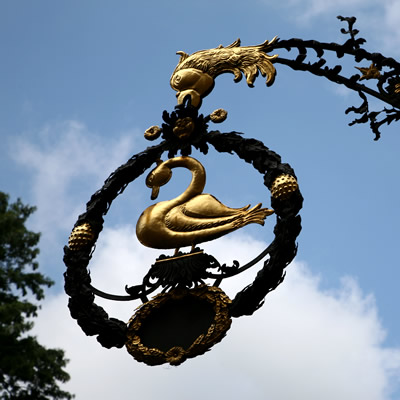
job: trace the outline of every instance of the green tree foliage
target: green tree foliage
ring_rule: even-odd
[[[44,299],[44,287],[49,287],[54,283],[38,271],[38,264],[36,258],[39,252],[38,245],[40,234],[29,231],[25,226],[26,219],[34,212],[36,208],[25,205],[19,200],[9,205],[8,195],[0,191],[0,399],[5,400],[23,400],[72,399],[74,396],[60,389],[58,383],[69,381],[69,375],[64,371],[67,361],[64,357],[64,351],[57,349],[48,349],[39,344],[36,338],[28,334],[33,326],[32,318],[36,317],[39,306],[37,302]]]

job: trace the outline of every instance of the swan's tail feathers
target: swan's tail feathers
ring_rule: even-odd
[[[274,213],[274,210],[266,208],[261,208],[262,204],[260,203],[255,206],[249,210],[247,210],[245,214],[241,216],[241,218],[237,220],[235,225],[239,227],[247,225],[252,223],[256,223],[262,225],[264,225],[264,221],[266,217]]]

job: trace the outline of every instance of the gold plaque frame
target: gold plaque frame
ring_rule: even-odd
[[[203,354],[214,345],[222,340],[231,325],[231,320],[228,307],[231,303],[230,299],[220,288],[206,285],[202,285],[194,289],[174,289],[167,293],[158,294],[154,299],[142,305],[130,320],[128,324],[126,347],[128,352],[138,361],[146,363],[148,365],[159,365],[165,363],[176,366],[182,363],[187,359]],[[200,334],[187,349],[178,345],[172,346],[166,351],[153,347],[150,348],[143,344],[140,331],[145,322],[156,310],[160,310],[164,307],[172,300],[183,300],[189,297],[194,297],[197,299],[211,304],[214,311],[214,318],[206,332]]]

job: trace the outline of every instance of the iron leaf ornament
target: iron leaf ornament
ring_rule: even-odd
[[[219,124],[226,120],[228,112],[220,108],[207,116],[198,113],[203,100],[214,89],[216,77],[224,73],[232,73],[236,83],[244,76],[250,88],[260,73],[265,78],[267,86],[273,85],[276,75],[276,64],[286,65],[295,70],[307,71],[357,91],[364,102],[358,107],[350,107],[345,111],[362,115],[350,124],[369,122],[376,140],[380,137],[379,127],[400,119],[400,63],[377,53],[369,53],[361,47],[365,42],[354,28],[355,18],[337,17],[349,26],[341,32],[351,37],[343,44],[297,39],[281,40],[276,37],[259,45],[242,47],[239,39],[227,46],[192,53],[178,52],[180,59],[170,79],[171,88],[176,91],[177,105],[172,112],[163,111],[161,126],[153,125],[143,133],[146,139],[160,142],[133,156],[110,175],[102,187],[91,196],[84,213],[79,216],[64,249],[65,275],[65,290],[68,295],[70,312],[86,335],[95,336],[103,347],[125,347],[136,360],[151,365],[167,363],[178,365],[188,359],[203,354],[224,337],[231,325],[231,319],[252,314],[262,306],[266,296],[283,281],[286,267],[291,263],[297,252],[297,238],[301,230],[300,212],[303,200],[293,168],[257,139],[247,138],[240,132],[221,133],[217,130],[209,130],[209,123]],[[141,282],[125,286],[125,294],[110,294],[91,285],[89,265],[108,212],[113,202],[128,185],[147,172],[146,184],[151,190],[151,201],[155,201],[162,187],[170,181],[176,168],[190,170],[191,180],[187,189],[173,199],[150,204],[141,214],[136,225],[137,238],[144,246],[172,251],[172,254],[162,254],[151,264]],[[271,195],[261,200],[271,204],[265,208],[261,203],[234,208],[224,205],[213,195],[206,193],[206,168],[192,153],[205,157],[211,145],[218,153],[228,153],[253,166],[254,170],[263,176],[264,185]],[[231,265],[221,264],[214,256],[205,252],[201,245],[253,223],[268,227],[273,219],[274,238],[264,250],[244,265],[233,259]],[[122,321],[109,316],[106,311],[95,303],[96,296],[115,301],[141,301],[130,321]],[[261,268],[253,281],[247,284],[231,300],[220,287],[223,281],[259,264]],[[327,66],[323,55],[327,51],[336,53],[337,58],[352,56],[356,63],[366,63],[355,67],[360,73],[347,77],[341,74],[341,65]],[[367,96],[374,96],[392,107],[370,112]],[[297,49],[298,55],[291,60],[274,54],[277,49]],[[310,48],[317,54],[317,62],[306,62]],[[235,181],[234,188],[240,191],[240,183]],[[375,89],[364,82],[377,84]]]

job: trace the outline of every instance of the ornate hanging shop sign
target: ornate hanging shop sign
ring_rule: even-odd
[[[200,51],[190,55],[180,51],[180,60],[172,75],[170,85],[177,93],[178,104],[173,112],[164,111],[162,127],[154,126],[145,131],[145,138],[153,141],[161,138],[161,142],[135,155],[111,174],[101,189],[94,193],[88,203],[86,212],[79,216],[65,249],[65,290],[68,295],[71,315],[86,334],[96,336],[101,345],[107,348],[124,346],[135,359],[151,366],[166,363],[177,366],[187,359],[202,354],[223,338],[230,327],[232,318],[252,314],[263,305],[265,296],[283,281],[285,269],[296,255],[296,239],[301,229],[299,212],[303,201],[293,169],[260,141],[244,137],[236,132],[224,133],[208,129],[209,122],[220,123],[226,119],[227,112],[220,109],[207,116],[198,113],[202,100],[213,90],[216,76],[227,72],[234,73],[234,81],[239,81],[244,73],[248,85],[252,86],[259,73],[266,78],[267,86],[272,85],[277,74],[273,64],[279,62],[290,65],[289,61],[270,54],[274,49],[296,47],[303,56],[307,47],[316,48],[320,57],[326,46],[317,42],[280,41],[276,38],[257,46],[241,47],[239,40],[226,47]],[[150,267],[142,281],[125,288],[126,295],[109,294],[92,286],[88,266],[98,238],[103,228],[104,219],[115,198],[134,180],[146,173],[146,184],[151,190],[151,200],[156,200],[162,187],[174,181],[173,171],[177,169],[185,169],[191,172],[191,182],[184,192],[172,200],[153,203],[143,211],[136,225],[137,238],[144,246],[171,251],[170,255],[161,254]],[[225,205],[212,195],[205,193],[206,179],[206,168],[191,154],[195,151],[206,155],[210,146],[221,153],[235,154],[241,160],[251,164],[257,172],[263,175],[264,183],[271,195],[259,201],[270,203],[267,207],[261,203],[235,208]],[[271,226],[270,220],[275,220],[274,238],[262,253],[244,266],[233,260],[231,266],[221,264],[213,255],[203,252],[202,243],[217,239],[250,224]],[[121,321],[108,315],[105,310],[95,303],[96,295],[114,301],[142,301],[130,321]],[[223,280],[235,276],[257,264],[262,265],[256,278],[230,299],[220,287]],[[350,25],[351,43],[347,41],[343,48],[333,47],[337,54],[354,52],[359,60],[373,57],[364,51],[362,58],[356,50],[355,32]],[[366,80],[370,76],[382,81],[382,76],[374,69],[388,63],[374,54],[374,66],[362,71]],[[398,75],[393,72],[385,77],[394,89],[391,99],[395,103],[399,101],[396,91]],[[325,69],[323,75],[331,79],[335,71]],[[360,84],[356,83],[360,95],[364,96]],[[308,64],[310,72],[316,71],[316,67]],[[304,61],[296,58],[297,68]]]

